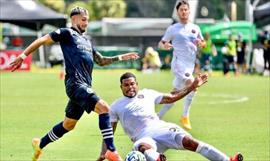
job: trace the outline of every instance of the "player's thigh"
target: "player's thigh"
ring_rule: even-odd
[[[76,89],[73,99],[72,97],[72,101],[76,102],[79,105],[88,113],[95,110],[96,105],[100,100],[100,99],[96,94],[90,87],[84,86],[83,85]]]
[[[74,119],[75,120],[79,120],[83,114],[84,112],[84,108],[80,106],[80,105],[75,102],[71,100],[70,99],[67,105],[65,110],[66,114],[66,118]]]
[[[190,136],[190,134],[189,134],[177,125],[175,124],[171,124],[167,127],[161,128],[153,137],[153,138],[156,142],[160,144],[158,148],[159,150],[157,151],[164,151],[168,149],[180,149],[180,150],[184,149],[182,142],[183,138],[186,136]]]

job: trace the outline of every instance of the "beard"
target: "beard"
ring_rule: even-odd
[[[84,33],[85,31],[85,29],[82,29],[78,24],[77,27],[81,33]]]

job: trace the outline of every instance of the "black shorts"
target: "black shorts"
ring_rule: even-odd
[[[96,104],[100,99],[90,87],[84,86],[83,85],[81,86],[75,90],[66,107],[65,113],[66,111],[66,117],[71,118],[77,120],[79,120],[85,111],[88,113],[89,113],[94,110]]]

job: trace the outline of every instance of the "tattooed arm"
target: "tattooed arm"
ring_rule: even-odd
[[[194,79],[193,83],[181,90],[174,91],[170,93],[166,94],[164,94],[162,99],[160,103],[161,104],[166,104],[175,102],[179,100],[184,97],[192,91],[195,90],[202,85],[207,82],[208,76],[207,74],[200,74]]]
[[[111,64],[115,62],[124,60],[135,59],[139,58],[138,54],[134,52],[124,54],[111,57],[102,56],[99,52],[95,51],[97,52],[94,52],[94,60],[98,65],[103,66]]]

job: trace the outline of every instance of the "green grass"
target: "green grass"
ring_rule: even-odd
[[[190,133],[196,138],[213,145],[227,154],[231,155],[239,151],[243,153],[246,161],[270,161],[269,151],[270,135],[269,129],[270,119],[269,115],[270,101],[269,99],[270,83],[269,77],[253,76],[246,76],[225,78],[221,76],[214,76],[209,78],[209,82],[199,90],[193,102],[191,112],[191,120],[193,128]],[[59,80],[56,72],[38,71],[34,70],[34,72],[28,73],[0,73],[1,103],[1,116],[0,161],[19,161],[30,160],[32,154],[31,139],[34,137],[41,137],[49,131],[53,126],[64,118],[64,111],[67,100],[63,81]],[[45,148],[41,161],[94,161],[99,154],[102,139],[98,128],[97,114],[93,113],[89,115],[85,114],[78,123],[74,131],[67,134],[57,142],[49,145]],[[94,77],[94,89],[101,97],[109,103],[121,95],[119,84],[119,77],[125,70],[96,70],[93,75]],[[172,87],[172,75],[169,71],[152,74],[142,74],[135,71],[141,88],[152,88],[164,92],[168,92]],[[169,150],[165,153],[169,161],[189,161],[206,160],[198,154],[186,151]],[[130,151],[132,144],[119,126],[115,135],[115,141],[119,152],[123,157]],[[178,121],[182,111],[182,101],[178,101],[174,106],[165,116],[165,120],[179,124]],[[242,99],[247,101],[237,102]]]

